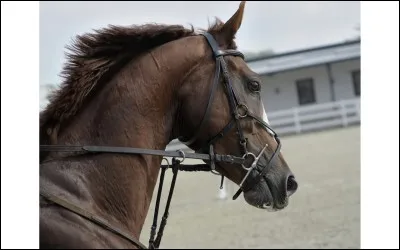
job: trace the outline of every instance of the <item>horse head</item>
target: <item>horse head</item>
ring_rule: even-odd
[[[178,138],[189,147],[198,152],[204,152],[208,153],[211,145],[216,153],[241,156],[247,160],[244,164],[236,165],[226,163],[217,164],[216,170],[240,186],[241,190],[236,194],[234,198],[243,190],[246,202],[256,207],[271,210],[278,210],[287,206],[289,197],[297,190],[297,183],[294,176],[280,151],[280,140],[269,126],[261,95],[262,82],[260,76],[249,68],[244,59],[243,54],[236,49],[234,38],[241,25],[244,12],[245,3],[243,1],[234,15],[225,23],[219,21],[211,31],[203,33],[195,38],[190,38],[193,43],[198,43],[197,62],[185,77],[184,83],[178,93],[180,100],[180,133]]]

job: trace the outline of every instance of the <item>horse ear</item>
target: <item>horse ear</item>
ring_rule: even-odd
[[[238,9],[235,13],[223,26],[220,31],[220,36],[226,41],[232,41],[234,38],[241,25],[243,17],[244,10],[245,4],[246,1],[241,1],[241,2]]]

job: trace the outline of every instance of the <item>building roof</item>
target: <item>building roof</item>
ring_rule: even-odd
[[[359,59],[361,55],[360,48],[360,39],[349,41],[299,50],[265,56],[255,57],[245,61],[252,70],[261,75],[277,73],[284,71],[330,63],[354,59]]]

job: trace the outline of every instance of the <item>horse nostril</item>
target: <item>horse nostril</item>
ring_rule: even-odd
[[[287,195],[288,197],[294,194],[296,191],[298,187],[298,184],[293,175],[289,175],[289,178],[288,176],[286,185],[287,191]]]

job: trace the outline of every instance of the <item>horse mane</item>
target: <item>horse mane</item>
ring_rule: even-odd
[[[60,76],[64,79],[59,88],[50,92],[48,96],[49,103],[40,114],[40,144],[52,144],[56,143],[58,134],[65,124],[79,112],[86,101],[120,69],[133,58],[145,52],[169,42],[195,34],[193,26],[189,29],[179,25],[149,24],[142,25],[122,26],[110,25],[105,28],[99,29],[95,29],[93,33],[87,33],[76,37],[71,46],[66,46],[66,49],[71,51],[66,53],[67,62],[65,63]],[[215,23],[209,26],[207,31],[212,34],[216,34],[224,24],[217,17]],[[229,46],[235,46],[233,40]]]

